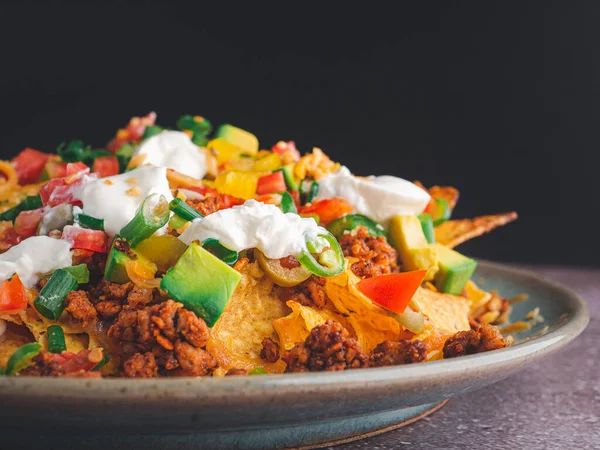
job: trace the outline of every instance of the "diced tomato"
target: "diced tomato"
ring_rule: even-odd
[[[87,165],[80,161],[79,162],[69,163],[67,164],[66,171],[66,176],[68,177],[84,173],[89,173],[90,169]]]
[[[0,253],[3,253],[9,249],[13,246],[18,244],[22,239],[15,231],[12,223],[8,222],[8,225],[0,224]]]
[[[303,206],[299,209],[299,213],[304,215],[317,214],[320,218],[322,224],[326,225],[330,222],[351,212],[353,208],[346,200],[339,198],[332,198],[330,199],[316,200],[311,204]]]
[[[272,147],[272,151],[282,156],[286,153],[290,153],[293,157],[294,162],[300,160],[300,153],[297,149],[294,141],[284,142],[286,141],[279,141]]]
[[[116,156],[105,156],[96,158],[93,163],[92,172],[97,173],[102,178],[119,174],[119,163]]]
[[[40,188],[39,192],[43,205],[47,205],[52,194],[56,188],[60,186],[64,186],[65,184],[64,178],[54,178],[50,180]]]
[[[84,349],[75,354],[69,351],[64,351],[59,354],[48,354],[49,359],[60,364],[65,373],[71,373],[83,371],[89,371],[98,365],[98,362],[90,361],[90,355],[94,350]]]
[[[75,198],[75,193],[78,188],[87,183],[98,178],[97,174],[92,174],[86,177],[82,177],[81,174],[85,174],[86,170],[85,169],[69,176],[61,178],[55,178],[50,180],[40,188],[39,192],[43,205],[56,206],[63,203],[80,204],[81,202]],[[88,167],[86,171],[90,171]]]
[[[287,191],[285,190],[287,189],[283,173],[284,172],[278,171],[262,177],[258,179],[258,182],[256,192],[258,195],[262,195],[271,193]]]
[[[37,182],[40,178],[49,155],[47,154],[31,148],[25,148],[12,160],[18,177],[19,184],[28,184]]]
[[[361,280],[357,285],[358,290],[374,302],[392,311],[400,314],[404,311],[422,282],[427,270],[417,270],[408,272],[382,275]]]
[[[280,194],[272,193],[274,194],[270,194],[262,195],[256,198],[257,201],[263,203],[267,204],[280,205],[282,196]]]
[[[62,239],[70,243],[73,249],[77,249],[90,250],[95,252],[106,253],[108,250],[108,236],[103,231],[97,230],[86,229],[68,225],[63,230]]]
[[[156,112],[150,112],[146,117],[132,117],[128,125],[124,128],[118,130],[116,136],[108,143],[107,148],[112,152],[116,152],[124,144],[128,142],[138,142],[143,135],[147,126],[154,125],[157,117]]]
[[[14,229],[17,234],[22,237],[26,238],[34,235],[45,211],[45,208],[39,208],[39,209],[20,212],[18,216],[15,218],[14,225]]]
[[[186,189],[199,193],[205,196],[216,196],[218,195],[218,191],[214,188],[204,185],[200,187],[198,186],[192,186],[186,187]]]
[[[296,208],[299,208],[301,204],[300,196],[300,192],[297,190],[289,191],[289,192],[295,204]]]
[[[241,205],[245,202],[245,200],[234,197],[230,195],[224,194],[222,195],[221,196],[222,200],[222,204],[223,206],[219,209],[226,209],[230,208],[234,206]]]
[[[68,351],[63,351],[63,352],[59,354],[55,353],[49,353],[48,355],[49,359],[50,359],[61,364],[61,365],[66,363],[72,359],[76,355],[72,352]]]
[[[45,171],[48,178],[49,179],[65,177],[67,174],[67,163],[58,161],[48,161],[45,166]]]
[[[9,280],[5,280],[0,286],[0,311],[25,310],[28,304],[25,288],[17,274],[16,274]]]

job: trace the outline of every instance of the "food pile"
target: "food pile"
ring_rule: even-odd
[[[293,141],[281,141],[263,150],[254,134],[228,124],[215,128],[204,117],[183,115],[172,130],[157,125],[154,112],[144,117],[135,117],[101,150],[75,140],[61,144],[52,155],[27,147],[11,161],[0,162],[0,370],[5,376],[104,377],[223,376],[342,370],[417,363],[504,348],[511,342],[495,326],[509,320],[510,301],[478,287],[472,278],[478,262],[454,250],[456,245],[516,219],[515,213],[458,220],[450,219],[460,194],[454,187],[426,187],[394,176],[359,177],[317,148],[301,156]]]

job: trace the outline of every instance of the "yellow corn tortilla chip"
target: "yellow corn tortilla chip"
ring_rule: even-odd
[[[470,302],[470,313],[472,314],[474,310],[481,306],[486,304],[492,297],[492,293],[481,290],[472,280],[468,280],[466,284],[464,290],[466,294],[467,298]]]
[[[23,323],[18,313],[10,314],[6,313],[2,313],[1,315],[0,313],[0,320],[4,320],[8,322],[14,323],[18,325],[20,325]]]
[[[412,299],[418,306],[428,320],[437,331],[444,335],[451,335],[457,332],[470,329],[468,317],[470,308],[470,302],[465,298],[443,293],[431,291],[423,288],[419,288]]]
[[[273,326],[279,337],[279,342],[282,350],[290,350],[296,343],[304,341],[308,336],[313,328],[323,324],[328,320],[333,320],[339,322],[352,334],[352,330],[346,318],[338,312],[331,309],[319,309],[306,306],[294,301],[289,301],[285,304],[293,311],[289,315],[277,319],[273,322]]]
[[[29,338],[23,334],[16,333],[9,329],[0,337],[0,368],[5,369],[7,361],[13,353],[19,348],[28,343],[33,341]]]
[[[232,368],[250,370],[259,367],[270,373],[281,373],[285,368],[285,363],[280,360],[275,363],[268,363],[260,358],[260,352],[262,348],[262,341],[265,337],[278,339],[272,324],[274,320],[288,315],[291,310],[272,292],[273,284],[264,274],[256,262],[248,265],[242,270],[242,278],[234,293],[222,314],[211,330],[211,335],[206,348],[217,360],[221,370],[216,374],[222,374]]]
[[[429,194],[436,199],[443,199],[447,201],[450,208],[454,209],[458,201],[459,197],[459,191],[455,188],[451,186],[437,186],[437,185],[428,189]]]
[[[52,321],[41,316],[37,312],[33,307],[26,310],[19,313],[20,318],[37,342],[43,346],[43,348],[47,348],[47,330],[50,325],[56,324],[60,325],[64,332],[65,336],[65,343],[68,351],[76,353],[83,349],[88,349],[89,337],[80,327],[74,326],[68,322],[67,314],[63,314],[61,318],[58,322]]]
[[[450,248],[453,248],[460,244],[490,231],[496,228],[511,222],[517,219],[517,214],[515,211],[506,213],[494,215],[482,216],[471,219],[451,220],[445,222],[435,228],[435,235],[436,241]]]

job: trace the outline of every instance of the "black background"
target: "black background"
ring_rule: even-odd
[[[161,125],[172,126],[180,113],[202,114],[214,123],[229,122],[255,133],[264,147],[282,139],[293,139],[303,152],[316,145],[360,175],[389,173],[412,180],[457,186],[463,194],[454,216],[467,217],[516,209],[521,216],[518,222],[460,247],[461,252],[488,259],[559,264],[597,265],[598,205],[597,168],[600,79],[600,2],[393,2],[376,4],[347,2],[326,7],[302,2],[282,2],[275,8],[249,1],[242,6],[219,3],[48,3],[0,2],[0,149],[5,159],[27,145],[50,152],[63,140],[77,137],[102,147],[129,117],[156,110]]]

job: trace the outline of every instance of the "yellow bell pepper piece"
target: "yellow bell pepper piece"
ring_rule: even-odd
[[[233,161],[229,161],[224,164],[225,170],[246,171],[252,171],[254,168],[254,164],[255,162],[253,158],[243,157]]]
[[[215,186],[219,193],[226,194],[245,200],[254,198],[256,192],[259,174],[251,172],[231,171],[227,171],[218,175],[215,180]]]
[[[217,138],[208,142],[207,146],[209,150],[214,150],[217,155],[217,160],[218,164],[222,164],[229,161],[237,160],[243,152],[241,148],[233,144],[222,138]]]
[[[269,155],[258,160],[254,162],[254,171],[261,172],[271,172],[281,167],[281,160],[280,156],[276,153],[270,153]]]

